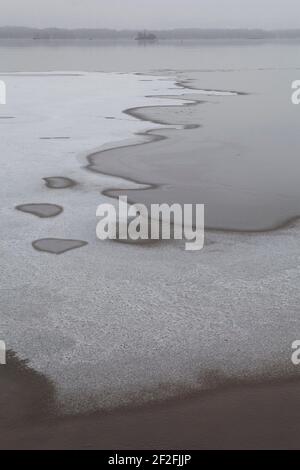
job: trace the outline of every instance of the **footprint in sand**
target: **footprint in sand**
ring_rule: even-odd
[[[58,215],[63,211],[63,207],[54,204],[40,203],[31,203],[29,204],[25,204],[17,206],[16,207],[17,210],[27,213],[29,213],[41,218],[45,218],[54,217]]]

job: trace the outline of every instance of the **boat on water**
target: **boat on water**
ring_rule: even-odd
[[[157,38],[155,34],[144,31],[145,32],[139,32],[136,37],[135,40],[142,42],[152,42],[156,40],[157,40]]]

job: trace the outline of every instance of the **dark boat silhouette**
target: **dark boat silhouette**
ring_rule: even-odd
[[[142,42],[147,42],[152,41],[152,42],[156,40],[157,38],[155,34],[144,31],[145,32],[139,32],[136,37],[135,40]]]

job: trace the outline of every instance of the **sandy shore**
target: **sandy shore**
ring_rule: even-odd
[[[14,357],[10,357],[9,363],[0,377],[0,407],[1,411],[0,430],[0,449],[189,449],[298,449],[300,445],[300,381],[294,380],[246,385],[229,385],[216,391],[204,392],[187,397],[182,396],[174,400],[147,406],[121,409],[110,412],[97,412],[89,414],[63,415],[57,408],[55,397],[55,389],[49,380],[28,368]]]

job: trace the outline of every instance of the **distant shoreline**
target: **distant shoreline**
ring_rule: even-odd
[[[300,39],[300,29],[265,30],[261,29],[223,29],[179,28],[181,29],[163,30],[150,30],[146,32],[154,33],[158,40],[237,40],[241,39],[246,40],[275,40]],[[0,39],[21,39],[44,40],[58,39],[73,40],[84,39],[88,40],[123,39],[134,39],[140,31],[139,29],[125,30],[103,29],[89,29],[85,28],[79,29],[67,29],[51,27],[43,29],[15,26],[0,27]]]

